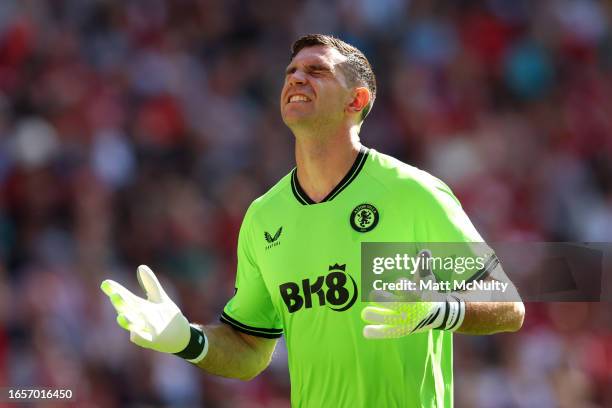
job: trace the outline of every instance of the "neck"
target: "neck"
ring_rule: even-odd
[[[353,164],[361,147],[358,134],[360,126],[354,126],[346,130],[326,135],[306,135],[295,132],[296,140],[295,150],[297,169],[297,177],[301,187],[313,201],[320,202],[328,195],[347,173]]]

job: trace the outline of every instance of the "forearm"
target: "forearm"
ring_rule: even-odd
[[[473,292],[465,292],[458,295],[465,301],[466,307],[465,315],[462,326],[456,331],[463,334],[480,335],[494,334],[501,332],[514,332],[519,330],[523,323],[525,313],[525,309],[520,296],[516,288],[508,278],[500,264],[491,275],[484,280],[504,282],[508,285],[504,292],[491,292],[488,301],[481,301],[483,293]]]
[[[525,311],[524,306],[522,302],[466,302],[466,313],[462,325],[457,331],[458,333],[476,335],[481,335],[492,334],[502,332],[513,332],[519,330],[523,323]]]
[[[202,326],[209,343],[209,348],[205,358],[196,365],[206,372],[219,376],[244,380],[251,380],[269,365],[276,342],[275,340],[259,339],[252,336],[244,335],[225,324]]]

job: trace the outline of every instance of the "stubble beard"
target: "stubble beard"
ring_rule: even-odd
[[[337,128],[341,118],[335,117],[338,116],[331,113],[325,114],[311,115],[290,121],[283,118],[284,123],[289,127],[293,134],[297,137],[304,135],[308,136],[310,138],[323,138],[328,134],[333,132]]]

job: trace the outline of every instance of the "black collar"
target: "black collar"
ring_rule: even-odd
[[[334,188],[320,203],[330,201],[334,198],[350,184],[357,176],[359,174],[365,163],[369,152],[368,148],[362,146],[353,164],[346,175],[344,177]],[[306,205],[316,204],[304,191],[300,185],[297,176],[297,168],[294,168],[291,175],[291,184],[293,193],[295,197],[301,204]]]

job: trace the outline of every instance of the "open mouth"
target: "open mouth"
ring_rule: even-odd
[[[304,95],[300,94],[295,94],[291,96],[290,95],[288,102],[289,103],[304,103],[309,102],[312,100],[311,99]]]

